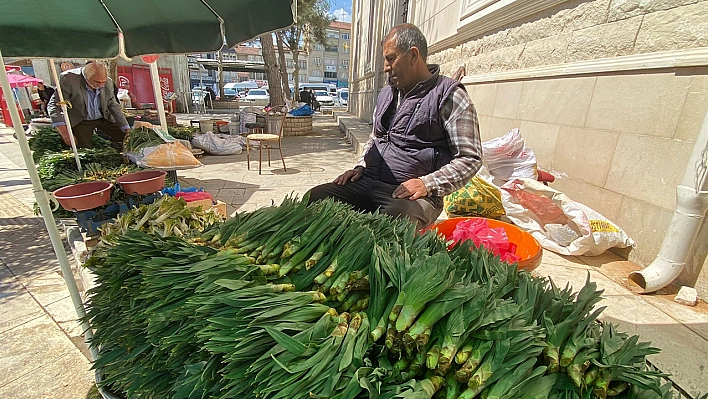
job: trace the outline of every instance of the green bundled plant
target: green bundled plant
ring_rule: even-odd
[[[636,337],[617,332],[615,326],[595,321],[603,308],[593,309],[602,294],[589,280],[577,294],[568,287],[562,290],[546,278],[534,277],[481,249],[462,244],[447,251],[445,242],[433,232],[419,233],[411,223],[377,214],[362,214],[330,199],[312,204],[287,197],[282,204],[239,214],[227,221],[198,225],[174,235],[164,224],[174,212],[135,210],[126,223],[106,229],[107,237],[86,264],[96,273],[99,284],[90,293],[88,317],[96,331],[92,344],[100,351],[94,366],[104,374],[106,386],[132,397],[302,399],[322,398],[417,399],[443,398],[448,399],[607,399],[668,399],[662,373],[645,371],[645,357],[659,351]]]
[[[71,147],[65,143],[62,137],[55,129],[45,128],[40,128],[28,141],[30,148],[33,152],[32,156],[35,164],[38,164],[43,156],[48,153],[53,153],[65,151],[71,149]],[[111,142],[102,138],[96,134],[93,134],[91,140],[93,148],[102,149],[111,148]]]

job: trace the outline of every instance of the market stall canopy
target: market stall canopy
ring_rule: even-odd
[[[10,87],[14,88],[21,87],[28,87],[35,86],[43,80],[21,73],[7,73],[7,77],[10,84]]]
[[[294,22],[290,0],[169,0],[3,0],[0,16],[0,48],[4,56],[18,57],[65,58],[113,58],[120,54],[119,36],[123,34],[125,45],[125,56],[130,57],[146,54],[186,53],[215,51],[221,48],[223,43],[230,47],[261,34],[290,26]]]

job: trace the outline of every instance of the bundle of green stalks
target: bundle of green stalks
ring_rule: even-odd
[[[376,214],[359,214],[345,205],[329,200],[312,203],[288,197],[283,203],[240,214],[230,220],[198,224],[182,234],[163,234],[159,227],[173,212],[136,210],[121,223],[106,229],[105,246],[86,263],[95,273],[100,284],[90,292],[88,317],[96,331],[92,344],[101,355],[93,366],[104,375],[104,387],[132,398],[217,398],[310,399],[314,398],[497,399],[598,399],[617,398],[668,399],[668,387],[661,384],[663,374],[644,369],[646,357],[659,352],[647,343],[617,331],[616,326],[599,322],[601,293],[590,280],[576,293],[569,286],[561,289],[547,278],[535,277],[481,249],[472,249],[463,243],[450,248],[433,232],[420,233],[407,221]],[[175,214],[190,221],[186,210]]]

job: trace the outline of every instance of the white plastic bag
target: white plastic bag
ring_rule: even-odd
[[[502,186],[502,202],[508,218],[519,227],[532,234],[544,248],[563,255],[598,255],[613,247],[626,247],[635,245],[625,232],[612,222],[590,208],[569,198],[564,194],[533,179],[513,179]]]
[[[489,172],[494,178],[492,182],[497,186],[501,186],[509,180],[517,178],[523,178],[536,179],[537,175],[537,164],[535,153],[529,148],[527,148],[518,128],[514,128],[506,134],[483,143],[482,142],[483,156],[483,161]]]
[[[203,150],[208,153],[214,155],[227,155],[240,154],[242,151],[245,144],[245,139],[239,136],[234,136],[227,134],[216,134],[212,132],[207,132],[207,133],[195,135],[192,141],[192,145]]]

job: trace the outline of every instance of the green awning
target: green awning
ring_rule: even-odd
[[[123,34],[125,42],[125,54],[129,57],[147,54],[189,53],[216,51],[222,47],[223,41],[229,47],[251,39],[261,34],[290,26],[293,22],[291,0],[73,0],[3,0],[0,4],[0,48],[5,57],[80,58],[112,58],[119,55],[119,33]]]

